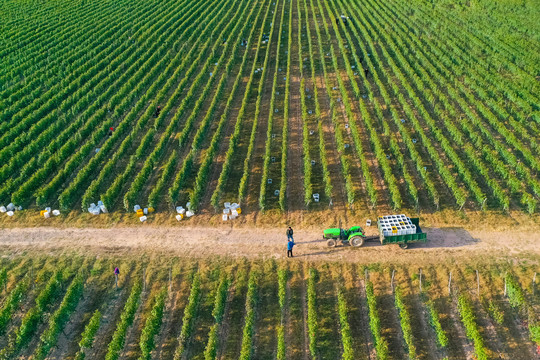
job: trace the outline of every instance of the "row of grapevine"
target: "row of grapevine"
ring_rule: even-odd
[[[100,311],[96,310],[86,325],[84,330],[81,336],[81,339],[78,344],[80,349],[75,356],[75,360],[84,360],[86,356],[86,350],[91,348],[94,344],[95,336],[101,324],[102,315]]]
[[[318,318],[317,314],[316,305],[317,302],[316,297],[316,291],[315,286],[319,276],[316,270],[310,267],[309,271],[309,275],[307,287],[307,317],[309,336],[309,347],[310,353],[312,358],[317,358],[317,342],[319,334]]]
[[[170,133],[186,108],[190,105],[189,101],[193,99],[194,91],[202,82],[204,77],[209,75],[206,71],[210,65],[211,57],[207,57],[201,69],[199,67],[201,62],[207,51],[212,51],[212,37],[219,30],[223,31],[217,36],[222,36],[226,28],[220,28],[226,17],[221,18],[216,17],[205,26],[209,34],[203,33],[199,40],[209,36],[204,42],[202,48],[192,47],[190,55],[182,60],[187,66],[186,60],[191,61],[190,66],[184,75],[177,67],[175,71],[176,79],[181,78],[179,85],[173,78],[169,78],[167,82],[170,87],[160,89],[153,101],[157,104],[167,99],[169,89],[175,86],[175,91],[160,114],[154,121],[153,126],[147,128],[146,132],[142,131],[142,137],[139,144],[129,158],[128,163],[123,172],[114,178],[112,183],[106,191],[103,197],[103,201],[107,207],[111,208],[116,200],[121,196],[121,192],[125,185],[129,183],[137,168],[139,163],[146,159],[146,155],[156,135],[161,132],[160,126],[167,114],[167,110],[172,108],[174,99],[178,97],[190,80],[192,80],[188,91],[171,122],[172,126],[168,129]],[[145,170],[131,182],[131,188],[124,195],[124,208],[129,209],[132,205],[133,197],[144,184],[145,179],[153,168],[153,160],[144,164]],[[127,142],[116,152],[121,156],[125,156],[130,153],[131,143]],[[149,108],[139,120],[144,119],[145,124],[153,115],[156,107]],[[141,137],[141,132],[134,129],[131,134],[134,139]],[[198,70],[201,70],[193,79],[189,78]],[[108,160],[112,167],[117,161]],[[155,156],[159,155],[160,146],[157,152],[151,153]],[[214,47],[219,43],[215,40]],[[162,137],[165,141],[168,136]],[[230,7],[228,11],[233,11]],[[223,15],[228,15],[227,11]],[[218,19],[219,23],[215,24]]]
[[[258,302],[258,284],[260,275],[255,271],[251,271],[249,279],[245,305],[246,311],[244,321],[241,349],[239,359],[242,360],[246,360],[251,359],[253,350],[253,339],[256,314],[256,306]]]
[[[407,116],[412,123],[413,127],[417,134],[421,138],[421,142],[439,170],[439,174],[444,180],[456,199],[456,203],[461,207],[465,204],[466,198],[466,192],[458,185],[454,176],[448,169],[445,163],[441,158],[439,153],[432,144],[430,138],[426,135],[422,126],[419,122],[409,103],[405,99],[398,87],[394,84],[392,89]],[[381,49],[393,72],[397,75],[401,75],[401,71],[396,65],[393,59],[384,48]],[[362,49],[362,53],[368,54],[376,52],[373,46],[368,41],[369,49],[364,48],[360,39],[358,42]],[[372,74],[377,74],[378,72],[372,63],[371,57],[369,56],[365,59]],[[355,13],[364,22],[360,23],[369,25],[368,21],[356,7],[356,4],[353,4]],[[359,25],[355,22],[351,28],[358,26],[358,30],[362,33],[363,37],[368,37],[366,27]],[[404,79],[402,76],[402,85],[409,88],[408,95],[414,94],[408,83],[404,83]],[[457,156],[448,143],[449,142],[445,142],[447,149]],[[389,76],[386,69],[382,68],[381,72],[388,78]],[[399,122],[398,118],[393,117],[395,123]],[[399,130],[405,130],[406,126],[401,126]],[[467,171],[462,165],[462,170]],[[386,92],[386,97],[390,96]],[[407,145],[410,142],[405,141]],[[481,202],[485,199],[482,197]],[[379,88],[383,88],[382,84]]]
[[[130,294],[125,304],[121,315],[120,320],[117,324],[114,334],[108,346],[108,350],[105,359],[108,360],[116,360],[120,357],[120,353],[124,347],[127,331],[132,324],[141,299],[142,287],[141,283],[135,282],[131,289]]]
[[[45,359],[51,350],[56,344],[58,337],[63,330],[65,325],[76,308],[83,293],[84,285],[86,280],[86,276],[83,268],[75,277],[67,289],[64,297],[59,307],[52,315],[49,319],[48,327],[40,337],[40,343],[36,350],[33,358],[38,359]]]
[[[345,147],[345,142],[343,136],[343,132],[338,121],[338,113],[336,101],[332,95],[331,97],[332,87],[330,84],[330,77],[327,68],[321,34],[318,21],[314,22],[316,32],[319,56],[319,60],[322,67],[325,87],[329,97],[330,107],[330,118],[334,127],[334,130],[336,142],[340,156],[342,171],[345,181],[346,194],[349,205],[353,204],[355,200],[355,194],[351,172],[351,162],[349,158],[344,155]],[[358,152],[360,144],[355,142],[355,146],[358,154],[362,153],[360,160],[361,166],[366,184],[369,193],[373,195],[371,198],[373,205],[376,201],[374,189],[372,186],[372,178],[368,168],[362,151]],[[311,9],[313,18],[316,19],[315,8],[312,0],[310,0]],[[333,47],[330,48],[333,54]]]
[[[226,104],[208,148],[205,152],[201,160],[201,165],[197,174],[195,188],[197,192],[192,195],[193,199],[197,199],[198,203],[203,191],[207,185],[207,179],[210,169],[213,164],[222,138],[224,134],[225,127],[229,114],[232,110],[233,100],[235,96],[243,74],[244,69],[247,63],[250,45],[252,43],[255,27],[251,27],[247,40],[246,51],[244,51],[240,68],[228,98]],[[170,202],[174,204],[178,196],[178,192],[183,184],[192,168],[195,155],[195,151],[191,151],[188,155],[184,162],[181,170],[177,174],[173,187],[169,189]],[[220,195],[215,191],[212,195],[211,202],[214,207],[219,207]],[[259,7],[254,23],[257,23],[262,12],[263,7]],[[247,30],[245,27],[242,32],[244,36]],[[254,69],[253,67],[250,72],[253,73]],[[268,7],[266,13],[268,15]]]
[[[381,322],[378,310],[377,300],[374,292],[373,283],[368,281],[366,285],[366,292],[367,302],[369,314],[369,322],[371,333],[372,333],[376,349],[377,359],[388,359],[388,344],[387,340],[383,337],[381,329]]]
[[[442,327],[440,320],[440,315],[436,308],[434,303],[430,299],[424,302],[428,313],[430,324],[433,328],[436,334],[437,339],[437,343],[439,347],[444,348],[448,346],[449,341],[448,336],[446,332]]]
[[[340,34],[338,28],[335,32],[337,37],[337,41],[342,58],[345,64],[345,68],[351,84],[353,88],[355,97],[359,100],[358,103],[362,117],[365,123],[365,127],[369,132],[369,137],[377,160],[383,171],[383,175],[391,195],[391,198],[394,208],[401,208],[402,204],[401,195],[398,188],[396,179],[393,173],[385,153],[378,134],[365,104],[361,97],[359,89],[354,79],[353,67],[345,55],[345,48]],[[366,162],[362,158],[364,151],[361,144],[360,134],[358,128],[355,117],[352,110],[352,105],[343,81],[341,77],[337,76],[338,85],[347,116],[349,120],[351,132],[362,163],[365,164],[364,168],[368,171]],[[328,28],[326,17],[324,16],[322,7],[320,1],[318,1],[319,11],[322,17],[326,37],[329,42],[331,38]],[[332,44],[330,43],[330,51],[334,72],[339,74],[337,59],[337,55]],[[330,12],[328,4],[325,2],[327,11]],[[331,22],[333,27],[339,26]]]
[[[400,321],[401,328],[405,342],[407,346],[408,351],[408,355],[410,359],[416,359],[416,349],[412,332],[411,317],[409,310],[405,304],[403,295],[400,287],[397,285],[394,291],[394,295],[395,305],[398,310]]]
[[[194,322],[196,318],[199,305],[201,299],[200,276],[199,272],[196,272],[193,277],[188,303],[184,310],[184,315],[182,321],[182,327],[178,339],[178,345],[175,352],[174,357],[175,360],[181,359],[193,331]]]
[[[289,0],[289,8],[288,12],[289,16],[288,21],[287,50],[286,52],[287,56],[286,69],[286,78],[283,108],[282,142],[281,143],[281,159],[280,163],[281,167],[279,201],[279,206],[282,212],[286,210],[287,180],[287,174],[288,148],[289,118],[290,96],[290,79],[291,73],[290,69],[291,65],[292,47],[292,5],[293,1]]]
[[[485,146],[477,132],[466,122],[458,122],[469,135],[477,148],[481,149],[484,153],[484,157],[493,167],[507,182],[509,187],[515,192],[520,191],[521,183],[502,163],[497,157],[497,152],[492,152]],[[497,151],[503,153],[506,159],[515,166],[519,164],[505,146],[501,146],[500,142],[493,138],[491,134],[476,115],[472,113],[469,106],[457,93],[453,88],[448,88],[449,95],[456,100],[462,110],[473,123],[477,124],[482,134],[490,144],[497,148]],[[443,67],[439,67],[437,63],[429,64],[418,62],[418,58],[422,61],[429,62],[419,52],[415,60],[410,62],[417,71],[422,74],[421,77],[434,86],[430,77],[426,75],[424,69],[434,72],[434,67],[438,67],[437,71],[444,73],[444,77],[434,76],[441,84],[446,79],[450,79],[456,76]],[[480,170],[493,190],[495,196],[504,207],[508,207],[508,200],[504,199],[504,195],[496,182],[486,175],[486,170],[481,165]],[[533,189],[538,189],[538,184],[536,180],[531,178],[522,164],[518,165],[517,169],[527,180]],[[469,103],[476,103],[476,99],[472,98],[468,90],[459,82],[458,86],[463,95],[469,100]],[[448,103],[445,97],[438,91],[434,90],[438,97],[451,114],[457,117]],[[533,199],[527,193],[522,200],[522,204],[527,208]],[[449,67],[453,66],[447,56],[437,52],[437,58],[445,61]],[[461,140],[461,135],[454,135],[457,130],[453,130],[454,139]],[[450,129],[455,127],[450,124],[445,119],[445,122]],[[471,149],[466,149],[469,155],[474,159],[474,155],[471,155]],[[437,48],[431,47],[431,49],[437,51]],[[397,41],[402,41],[398,37]],[[478,102],[477,106],[482,106]],[[485,114],[485,110],[480,111]],[[419,65],[425,65],[420,68]],[[448,86],[444,83],[442,86]],[[475,165],[478,166],[478,160]],[[417,41],[413,36],[413,40]]]
[[[206,188],[206,183],[207,181],[206,176],[209,174],[206,172],[199,172],[196,181],[194,190],[190,198],[191,205],[197,207],[203,194],[203,192]],[[246,191],[247,187],[247,177],[244,177],[245,173],[243,174],[239,189],[239,199],[242,200],[241,193]],[[254,131],[252,129],[252,134],[250,138],[250,144],[248,150],[248,155],[246,158],[245,167],[249,163],[250,151],[253,151],[253,142],[255,135]],[[268,61],[269,45],[266,52],[263,69],[259,89],[259,91],[266,73],[266,65]],[[257,113],[254,120],[253,129],[256,129],[258,119],[258,115]],[[240,31],[244,35],[247,30],[247,21],[244,26]],[[261,43],[263,27],[261,28],[258,39],[258,44]],[[263,21],[267,21],[269,7],[268,7]],[[256,104],[256,106],[260,106],[260,91],[258,97]],[[248,45],[254,32],[252,31],[249,36]],[[259,45],[257,46],[256,59],[259,53]],[[260,11],[257,15],[257,21],[260,15]],[[254,61],[254,67],[257,62]],[[232,63],[228,66],[232,67]],[[275,19],[275,13],[274,15],[274,21]]]
[[[26,345],[27,345],[30,340],[36,331],[48,306],[55,301],[61,292],[61,287],[63,280],[63,276],[61,271],[56,271],[50,278],[44,288],[40,291],[35,300],[35,305],[30,308],[23,317],[20,325],[9,338],[9,343],[0,352],[0,359],[6,359],[10,358]]]
[[[481,174],[486,178],[488,183],[492,188],[496,197],[503,208],[507,208],[509,206],[507,197],[503,193],[497,182],[496,182],[487,175],[488,172],[481,162],[478,161],[470,146],[465,146],[465,150],[472,163],[477,167]],[[435,104],[434,110],[440,117],[444,119],[447,130],[450,132],[456,143],[463,147],[462,139],[462,135],[452,123],[442,116],[442,113],[437,104]],[[429,77],[425,76],[424,68],[418,68],[417,61],[411,62],[416,70],[422,72],[423,74],[422,78],[427,79],[427,81],[431,81]],[[444,97],[441,100],[449,112],[455,116],[455,115]],[[468,111],[468,106],[465,110]]]
[[[139,358],[141,360],[149,360],[151,357],[151,353],[155,346],[155,337],[160,329],[167,296],[167,288],[165,287],[155,296],[154,303],[150,314],[147,318],[143,328],[139,343],[141,354]]]
[[[216,360],[218,343],[218,332],[224,316],[226,302],[228,297],[231,280],[228,275],[222,275],[216,293],[212,313],[215,322],[210,329],[204,355],[205,360]]]
[[[272,40],[273,39],[275,26],[271,26],[268,36],[267,46],[263,63],[261,76],[257,92],[257,98],[255,106],[255,111],[253,123],[248,146],[247,154],[244,160],[243,173],[239,186],[238,195],[239,202],[242,202],[247,197],[247,188],[249,175],[251,171],[250,165],[255,145],[255,137],[257,132],[259,119],[261,108],[263,87],[268,70],[268,66],[270,59],[270,51],[273,45]],[[278,12],[277,9],[279,5],[279,1],[274,6],[273,16],[271,24],[275,24]],[[277,35],[281,37],[281,34]]]
[[[179,120],[185,111],[191,111],[191,114],[186,121],[179,137],[180,148],[183,146],[192,129],[197,115],[209,93],[213,88],[214,82],[217,76],[208,76],[206,84],[195,104],[191,104],[198,86],[202,85],[211,63],[215,59],[208,57],[199,73],[193,81],[190,88],[183,98],[172,119],[166,129],[162,133],[159,141],[150,155],[145,161],[141,170],[135,177],[124,197],[124,208],[131,209],[138,194],[153,170],[168,143],[171,136],[178,126]],[[224,34],[231,33],[231,38],[237,37],[237,32],[242,22],[231,21],[216,37],[220,40]],[[221,68],[222,64],[226,57],[230,45],[227,45],[221,56],[214,65],[217,69]],[[217,40],[210,51],[214,53],[222,41]],[[165,113],[170,109],[168,105],[172,108],[172,101],[170,100],[162,111]],[[178,87],[171,98],[176,98],[180,92]],[[200,63],[200,57],[203,53],[202,51],[194,63]],[[201,124],[199,131],[204,132],[205,126]],[[228,62],[232,64],[233,57],[230,57]],[[235,25],[234,29],[229,28],[233,25]],[[215,94],[220,95],[221,90]],[[223,79],[222,86],[226,83]],[[244,6],[244,12],[248,9]],[[234,41],[229,43],[234,45]],[[215,72],[219,75],[219,70]],[[240,10],[241,6],[236,9]]]
[[[278,270],[278,299],[280,311],[280,323],[277,327],[277,354],[276,356],[278,360],[284,360],[286,357],[285,330],[284,323],[286,300],[287,283],[289,275],[288,270],[282,268]]]
[[[528,301],[519,283],[511,273],[507,273],[505,276],[505,281],[507,292],[508,300],[511,306],[517,309],[526,315],[528,319],[528,326],[531,340],[540,346],[540,320],[535,312],[533,305]]]
[[[338,310],[340,327],[341,337],[343,349],[342,360],[351,360],[355,359],[352,344],[352,338],[351,331],[348,319],[348,306],[345,298],[343,286],[339,284],[337,290]]]
[[[272,136],[274,124],[275,102],[277,90],[278,74],[280,66],[280,58],[281,54],[283,25],[284,21],[285,5],[285,0],[281,7],[281,12],[279,29],[278,34],[278,39],[276,47],[275,64],[274,74],[272,82],[271,98],[269,105],[269,111],[267,125],[265,148],[265,153],[263,159],[263,166],[259,197],[259,207],[263,212],[267,207],[267,188],[271,161],[272,147],[273,141]]]
[[[321,117],[321,113],[318,88],[316,84],[315,62],[313,54],[313,48],[310,27],[306,25],[306,32],[308,44],[308,50],[311,79],[313,96],[315,107],[315,117],[317,121],[318,149],[319,151],[323,175],[324,189],[324,193],[327,198],[332,199],[333,186],[332,186],[330,178],[330,172],[328,168],[327,150],[323,134],[322,121],[320,121]],[[302,1],[306,19],[305,23],[309,25],[309,15],[307,9],[307,5],[306,1]],[[299,9],[297,13],[301,14],[300,5],[298,4]]]
[[[82,136],[89,136],[92,129],[94,131],[105,111],[97,112],[98,108],[102,104],[116,92],[119,82],[115,82],[116,86],[109,87],[109,91],[104,93],[73,122],[66,126],[69,119],[65,116],[61,117],[62,121],[56,123],[45,132],[41,133],[37,138],[9,161],[9,165],[2,168],[2,177],[16,173],[14,169],[22,167],[20,175],[13,183],[8,182],[2,191],[3,196],[8,195],[11,190],[21,185],[21,180],[31,184],[27,186],[26,192],[20,188],[14,197],[14,201],[25,201],[30,191],[40,184],[40,179],[45,179],[51,171],[55,170],[61,161],[72,154],[76,146],[80,144],[80,140],[72,135],[77,129]],[[110,85],[117,77],[113,74],[110,74],[97,85],[92,83],[94,87],[98,86],[100,90]],[[125,48],[122,56],[116,56],[115,62],[111,60],[110,66],[118,66],[130,54]],[[58,156],[42,156],[37,159],[34,157],[33,161],[28,162],[29,156],[34,156],[39,151],[49,154],[53,153],[58,148]],[[103,65],[100,70],[100,74],[107,75],[107,70]],[[98,127],[104,135],[105,129]],[[45,123],[48,124],[52,122],[45,119]],[[39,168],[39,173],[33,174]],[[88,90],[83,88],[83,93]],[[81,111],[84,106],[80,106]],[[87,126],[82,127],[83,123]],[[95,135],[91,138],[96,139]]]
[[[16,310],[18,309],[21,304],[23,298],[26,294],[30,286],[30,280],[28,276],[19,281],[15,287],[3,301],[2,305],[0,309],[0,334],[4,333],[7,327],[7,326]],[[0,272],[0,281],[0,288],[4,288],[7,278],[7,273],[5,269],[3,269],[3,272]]]
[[[164,68],[155,67],[150,71],[153,65],[157,63],[163,66],[165,62],[158,62],[160,53],[151,47],[144,52],[145,56],[139,58],[115,84],[124,84],[119,90],[115,87],[110,87],[104,94],[105,98],[95,105],[100,107],[86,109],[88,114],[92,114],[83,130],[89,136],[91,131],[91,141],[87,142],[71,157],[62,170],[58,172],[51,182],[38,191],[38,202],[44,202],[63,185],[67,178],[80,166],[81,160],[86,158],[96,145],[101,142],[107,131],[107,126],[116,125],[116,131],[101,145],[100,152],[93,157],[88,165],[97,164],[115,144],[116,140],[126,133],[129,121],[134,120],[127,117],[125,121],[118,123],[115,119],[120,118],[122,113],[126,110],[133,100],[135,94],[148,86],[153,78]],[[72,184],[66,189],[60,199],[67,207],[73,201],[68,197],[78,189],[78,182],[85,180],[95,170],[93,166],[85,166],[82,173],[78,173]],[[60,160],[72,154],[78,143],[73,140],[62,147]],[[106,115],[106,106],[114,110],[113,116],[105,123],[105,127],[95,127]],[[167,40],[166,36],[161,36],[162,41]],[[176,16],[170,21],[179,21]],[[110,74],[112,80],[116,78],[114,74]],[[108,106],[104,100],[109,98]],[[142,104],[135,107],[138,111]],[[156,39],[155,35],[148,40]],[[137,52],[131,55],[137,56]],[[138,58],[134,56],[133,60]],[[104,168],[102,173],[106,172]]]
[[[479,330],[478,326],[477,321],[471,300],[465,295],[461,294],[458,298],[458,309],[461,319],[466,331],[467,337],[473,342],[474,346],[475,353],[478,360],[484,360],[489,358],[488,351],[485,345],[484,339]]]

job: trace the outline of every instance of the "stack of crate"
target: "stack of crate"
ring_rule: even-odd
[[[416,234],[416,225],[413,224],[410,218],[403,214],[398,215],[387,215],[378,217],[378,224],[379,232],[385,236],[391,236],[411,234]]]

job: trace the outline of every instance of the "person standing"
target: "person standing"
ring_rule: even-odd
[[[295,244],[293,240],[289,240],[288,242],[287,249],[287,257],[293,257],[293,248]]]
[[[293,234],[293,229],[289,226],[286,232],[287,236],[287,238],[289,241],[293,241],[294,243]]]

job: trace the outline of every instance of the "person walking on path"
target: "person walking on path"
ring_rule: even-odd
[[[115,286],[117,290],[118,288],[118,280],[120,272],[118,267],[115,267],[114,271],[115,279]]]
[[[293,234],[293,229],[289,226],[286,232],[287,236],[287,238],[290,242],[292,240],[294,243]]]
[[[289,240],[288,242],[287,249],[287,257],[293,257],[293,252],[292,254],[293,248],[295,244],[293,240]]]

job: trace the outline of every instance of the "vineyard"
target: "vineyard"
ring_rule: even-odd
[[[285,262],[273,260],[190,260],[183,258],[144,256],[137,261],[124,257],[93,258],[76,255],[26,256],[2,257],[0,275],[0,358],[65,359],[339,359],[536,359],[540,348],[540,298],[533,265],[520,265],[507,262],[494,262],[477,266],[441,264],[419,268],[407,265],[392,266],[380,264]],[[121,270],[116,284],[113,272],[115,266]]]
[[[538,212],[540,193],[540,8],[534,0],[496,2],[481,0],[467,2],[404,0],[166,0],[137,2],[125,0],[26,1],[6,0],[0,6],[0,109],[0,204],[12,203],[27,208],[85,209],[101,200],[109,211],[131,211],[136,204],[166,211],[189,202],[194,211],[215,211],[225,202],[237,202],[248,211],[324,209],[414,209],[430,211],[456,209]],[[155,306],[155,317],[147,324],[149,333],[159,328],[165,295],[155,298],[147,290],[148,306]],[[48,353],[59,327],[52,327],[46,339],[36,345],[40,355]],[[250,325],[245,333],[249,353],[254,329]],[[74,277],[69,271],[60,275],[62,283]],[[69,304],[57,318],[63,326]],[[320,338],[321,347],[336,352],[331,345]],[[241,280],[258,287],[260,279]],[[76,287],[72,298],[79,300],[80,288]],[[340,302],[348,299],[339,286]],[[153,339],[147,338],[145,347],[153,348]],[[186,344],[199,351],[204,344]],[[256,308],[265,297],[248,304]],[[133,293],[135,303],[142,296]]]

